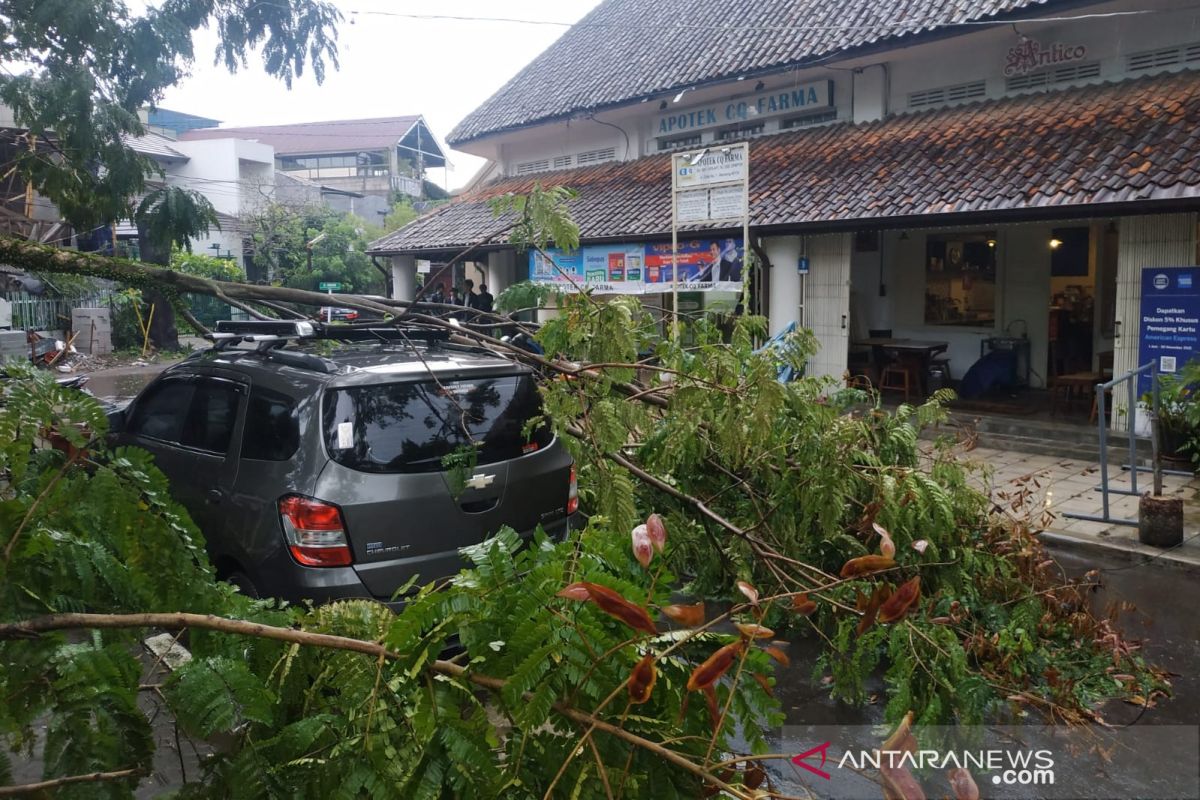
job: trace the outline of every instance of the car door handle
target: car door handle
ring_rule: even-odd
[[[215,505],[220,504],[224,493],[217,489],[210,489],[206,495],[207,501],[211,504]]]

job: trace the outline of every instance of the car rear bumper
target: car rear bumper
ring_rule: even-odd
[[[261,595],[294,602],[307,601],[320,604],[346,599],[369,599],[381,602],[398,611],[405,603],[401,600],[394,600],[389,592],[387,596],[371,593],[361,573],[372,572],[367,581],[374,586],[385,584],[397,589],[416,574],[421,585],[454,576],[467,564],[457,551],[430,554],[404,559],[398,559],[332,568],[311,568],[296,564],[282,548],[274,559],[264,565],[260,575],[254,581]],[[583,526],[582,514],[576,514],[542,527],[545,533],[556,542],[565,539],[569,531]],[[522,539],[532,539],[533,531],[521,532]]]

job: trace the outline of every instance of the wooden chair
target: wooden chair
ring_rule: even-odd
[[[898,391],[903,392],[904,402],[909,403],[911,394],[915,391],[919,393],[921,384],[920,379],[920,364],[912,359],[901,357],[888,363],[881,373],[879,388],[880,392],[889,391]]]

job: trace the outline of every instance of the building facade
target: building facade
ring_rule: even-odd
[[[428,169],[446,166],[446,158],[434,136],[421,116],[398,117],[229,128],[194,128],[179,134],[182,141],[198,141],[231,137],[256,141],[274,149],[276,169],[289,176],[313,182],[327,189],[325,198],[336,210],[349,211],[373,223],[390,210],[392,195],[399,194],[418,199],[424,197],[423,182]]]
[[[1025,351],[1023,378],[1036,388],[1064,372],[1112,366],[1118,375],[1137,365],[1142,268],[1197,264],[1197,211],[1200,207],[1200,11],[1183,2],[1144,4],[1002,0],[894,2],[803,0],[658,2],[606,0],[466,119],[447,137],[450,145],[490,160],[478,182],[460,198],[372,245],[374,254],[392,256],[397,288],[411,286],[412,258],[446,259],[469,245],[483,244],[492,291],[528,276],[526,261],[488,235],[499,226],[486,205],[491,196],[565,184],[581,194],[572,207],[584,243],[669,241],[671,220],[669,153],[749,140],[751,247],[760,259],[752,275],[757,305],[777,332],[793,321],[813,330],[822,345],[809,372],[840,377],[847,368],[854,341],[874,333],[947,342],[951,374],[960,377],[989,347],[1013,345]],[[692,227],[688,235],[725,236],[739,231]]]

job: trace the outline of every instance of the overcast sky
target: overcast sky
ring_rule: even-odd
[[[481,20],[409,19],[389,14],[439,15],[469,17],[498,17],[575,22],[597,4],[599,0],[457,0],[333,0],[347,18],[339,31],[340,71],[328,73],[323,85],[318,85],[309,72],[288,91],[282,83],[264,76],[257,60],[235,77],[211,63],[215,36],[204,31],[197,37],[197,60],[192,77],[167,93],[161,107],[221,119],[224,126],[272,124],[422,114],[442,144],[450,129],[567,30],[558,25],[532,25]],[[465,184],[484,161],[459,152],[448,152],[452,166],[444,176],[442,169],[430,169],[430,178],[453,189]]]

